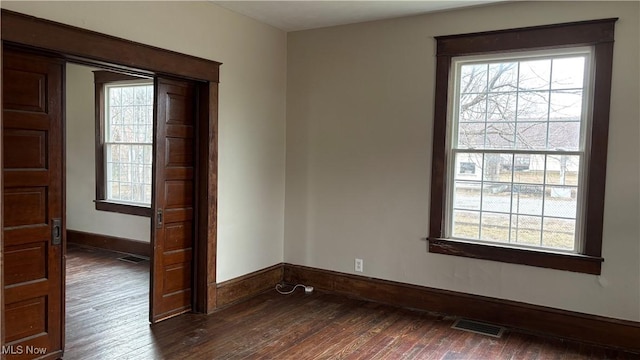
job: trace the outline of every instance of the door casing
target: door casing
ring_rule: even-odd
[[[211,313],[216,309],[216,269],[217,213],[218,96],[219,68],[221,63],[154,47],[111,36],[2,9],[1,14],[1,27],[0,58],[4,46],[9,45],[51,55],[70,61],[119,71],[169,76],[195,81],[197,90],[198,104],[196,111],[196,126],[195,130],[196,146],[196,191],[194,262],[193,309],[198,312]],[[2,281],[4,264],[2,261],[3,237],[0,231],[0,289],[4,288]],[[2,176],[0,175],[0,228],[4,214],[2,184]],[[4,300],[0,295],[0,325],[4,333]],[[2,114],[0,110],[0,160],[2,155]],[[0,346],[4,345],[4,339],[0,336]]]

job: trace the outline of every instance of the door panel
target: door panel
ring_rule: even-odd
[[[3,76],[5,82],[11,84],[11,93],[4,93],[4,100],[5,108],[9,108],[17,110],[46,113],[46,97],[47,75],[45,74],[31,72],[30,70],[24,71],[16,69],[12,69],[5,66]]]
[[[156,110],[154,156],[154,224],[152,230],[154,248],[152,263],[151,302],[150,321],[156,322],[191,310],[192,302],[193,240],[194,194],[194,180],[195,126],[194,109],[195,105],[194,86],[189,82],[164,79],[156,79]]]
[[[63,62],[55,59],[3,49],[3,148],[4,254],[5,345],[13,350],[14,355],[7,355],[8,359],[31,359],[37,357],[33,352],[28,353],[29,346],[47,349],[44,358],[60,357],[63,346],[63,261],[62,246],[51,243],[53,220],[63,218],[62,180],[62,87]]]
[[[5,168],[18,169],[37,169],[46,170],[46,132],[41,130],[22,130],[8,129],[3,138],[6,148],[15,148],[21,145],[25,151],[19,153],[13,151],[3,158]]]

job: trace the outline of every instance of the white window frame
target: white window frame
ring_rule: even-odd
[[[518,248],[579,254],[584,251],[584,226],[585,216],[584,205],[586,196],[585,183],[588,172],[589,154],[585,147],[588,142],[587,136],[591,133],[594,60],[594,51],[592,46],[575,47],[551,50],[511,52],[502,54],[480,55],[453,57],[450,71],[447,119],[447,128],[446,151],[447,167],[444,222],[444,234],[446,238],[471,242]],[[456,149],[453,145],[457,143],[460,88],[460,79],[461,67],[466,64],[483,64],[508,61],[525,61],[529,60],[569,57],[580,55],[585,57],[583,84],[582,111],[580,126],[580,139],[578,151],[546,150],[486,149]],[[456,155],[461,153],[504,154],[514,154],[512,166],[515,166],[515,154],[548,155],[552,154],[579,156],[579,174],[577,186],[577,204],[575,224],[574,248],[570,250],[551,248],[539,246],[511,242],[507,243],[482,239],[481,235],[479,239],[458,238],[453,236],[453,208],[456,169]],[[544,205],[546,186],[546,160],[543,184],[542,207],[544,212]],[[481,189],[484,182],[484,165],[475,170],[480,172]],[[480,210],[478,214],[482,214],[482,191],[480,191]],[[544,223],[544,215],[540,215],[541,223]],[[512,174],[511,185],[515,184]],[[510,216],[514,214],[511,207]],[[481,234],[482,222],[479,226]]]
[[[112,174],[108,164],[110,145],[118,144],[129,145],[134,145],[149,146],[151,154],[153,153],[153,125],[150,126],[151,131],[150,135],[151,141],[142,143],[136,142],[115,142],[109,141],[111,128],[110,121],[111,117],[110,110],[111,112],[110,97],[110,89],[118,88],[150,86],[153,88],[154,84],[152,81],[144,80],[129,80],[125,81],[117,81],[104,84],[104,127],[103,131],[104,135],[104,162],[102,165],[104,169],[105,202],[151,208],[151,196],[147,202],[128,201],[112,197],[111,191],[109,185],[111,181]],[[150,186],[154,176],[151,172],[149,182]],[[153,166],[153,156],[152,154],[150,166]],[[151,105],[153,109],[153,101]],[[151,115],[153,118],[153,110]]]

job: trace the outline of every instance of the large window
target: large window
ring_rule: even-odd
[[[437,38],[438,56],[430,236],[430,251],[434,252],[591,273],[600,273],[603,201],[614,19]]]
[[[96,208],[101,210],[149,216],[150,212],[152,185],[153,119],[153,110],[154,90],[153,83],[148,80],[110,72],[95,71],[97,116],[96,186]]]
[[[144,83],[126,84],[119,83],[106,86],[105,93],[106,112],[105,116],[106,184],[106,200],[145,206],[150,206],[151,202],[152,135],[153,120],[153,84]]]
[[[585,152],[584,131],[589,125],[588,118],[591,48],[577,48],[505,57],[465,57],[453,59],[453,96],[451,122],[449,167],[463,169],[477,168],[478,172],[463,172],[450,174],[453,184],[449,187],[446,223],[451,238],[574,252],[579,248],[581,224],[577,215],[581,209],[583,164]]]

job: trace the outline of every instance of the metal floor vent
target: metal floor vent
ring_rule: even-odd
[[[139,257],[133,256],[125,256],[117,259],[119,260],[136,264],[147,260],[147,259]]]
[[[460,330],[466,331],[498,338],[502,337],[502,335],[506,328],[490,324],[483,323],[465,319],[457,319],[452,326],[452,328]]]

